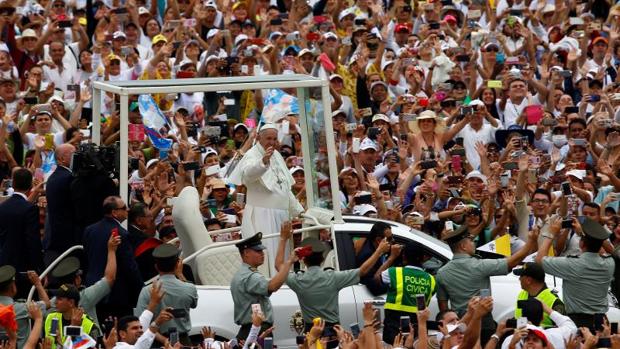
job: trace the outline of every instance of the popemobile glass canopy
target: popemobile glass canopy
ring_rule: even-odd
[[[164,94],[202,92],[261,90],[263,98],[282,98],[281,103],[265,104],[262,117],[267,119],[270,112],[281,111],[283,106],[287,106],[299,115],[299,120],[305,177],[307,202],[307,208],[322,208],[333,212],[335,222],[342,222],[340,203],[334,134],[331,119],[331,103],[329,91],[329,81],[310,76],[296,75],[208,78],[164,80],[102,81],[93,82],[93,116],[93,143],[100,144],[100,138],[102,99],[104,92],[110,96],[118,95],[120,103],[120,164],[119,169],[120,195],[127,203],[128,195],[128,127],[129,123],[128,114],[130,96],[146,94]]]

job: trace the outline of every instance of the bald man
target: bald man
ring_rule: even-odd
[[[298,215],[303,212],[303,208],[292,192],[291,187],[295,182],[287,167],[285,162],[278,150],[278,130],[274,124],[265,124],[259,129],[257,142],[244,156],[235,169],[230,177],[230,181],[236,185],[243,185],[247,186],[246,201],[241,230],[243,238],[248,238],[259,232],[266,235],[279,233],[282,223]],[[270,267],[274,272],[274,258],[277,252],[278,238],[263,239],[263,244],[269,249]]]
[[[49,258],[54,258],[72,246],[81,244],[81,235],[74,223],[75,219],[73,204],[71,198],[71,184],[73,180],[73,176],[70,167],[71,159],[76,149],[73,145],[66,143],[57,147],[55,151],[57,166],[55,170],[48,179],[46,185],[46,191],[48,215],[48,223],[49,229],[46,233],[46,262],[52,261]]]

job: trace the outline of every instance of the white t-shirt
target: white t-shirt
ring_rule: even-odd
[[[467,159],[473,169],[477,170],[480,166],[480,158],[476,150],[475,146],[477,142],[481,142],[487,144],[495,141],[495,133],[496,129],[492,125],[483,123],[479,131],[474,130],[468,123],[455,137],[462,137]]]
[[[26,133],[27,140],[27,144],[25,144],[27,150],[34,150],[35,148],[35,138],[37,134],[28,132],[29,133]],[[54,144],[56,147],[61,145],[66,142],[64,142],[64,133],[66,132],[62,131],[64,132],[59,132],[53,133],[54,137]]]

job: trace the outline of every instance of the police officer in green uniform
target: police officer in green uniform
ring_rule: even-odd
[[[167,322],[160,327],[160,333],[169,333],[171,328],[176,328],[179,335],[179,340],[183,345],[190,346],[191,342],[187,333],[191,330],[190,309],[196,307],[198,298],[196,286],[186,281],[183,275],[183,265],[182,261],[179,257],[179,251],[174,245],[168,244],[162,244],[153,250],[152,254],[155,261],[155,267],[159,274],[158,279],[165,291],[165,295],[161,303],[157,308],[153,316],[157,317],[161,310],[167,308],[172,308],[181,312],[184,310],[184,316],[176,317],[172,320]],[[146,309],[151,298],[151,294],[152,286],[148,285],[141,290],[135,310],[135,315],[138,316]]]
[[[593,328],[596,315],[601,315],[606,313],[608,309],[607,293],[612,279],[615,267],[615,261],[609,256],[602,257],[599,253],[604,241],[608,239],[609,233],[602,225],[586,217],[581,227],[584,234],[580,240],[579,245],[582,254],[578,256],[558,257],[548,257],[548,252],[553,240],[559,233],[561,229],[561,218],[557,218],[552,222],[548,232],[543,235],[544,240],[539,247],[536,262],[541,264],[545,272],[563,279],[563,298],[567,314],[578,327],[588,327]]]
[[[321,269],[321,265],[324,260],[323,254],[328,248],[326,244],[314,237],[308,237],[301,242],[300,248],[310,248],[311,254],[301,258],[307,268],[306,272],[289,273],[285,283],[296,293],[300,306],[307,333],[313,325],[313,319],[318,317],[324,320],[327,328],[339,324],[338,294],[341,289],[359,283],[361,277],[367,274],[381,256],[389,251],[390,245],[384,238],[372,255],[359,268],[343,271],[325,270]],[[292,228],[289,223],[281,232],[286,234],[280,237],[287,242],[292,236]],[[284,248],[278,251],[275,261],[277,265],[282,263],[284,256]]]
[[[9,265],[0,267],[0,305],[8,306],[9,305],[13,305],[17,324],[17,347],[22,349],[30,333],[30,325],[28,312],[26,304],[22,302],[17,302],[13,299],[17,293],[17,286],[15,282],[15,276],[16,272],[15,268]],[[39,306],[44,313],[46,307],[44,302],[37,302],[37,306]],[[6,331],[2,328],[0,328],[0,335],[5,335]]]
[[[518,295],[517,300],[517,304],[515,308],[515,318],[522,318],[522,309],[519,307],[520,301],[526,300],[530,298],[535,298],[560,314],[565,314],[564,304],[556,294],[548,288],[545,282],[545,273],[542,267],[536,263],[529,262],[524,264],[523,268],[514,269],[513,273],[518,276],[522,289]],[[544,313],[540,326],[546,328],[557,327],[551,319],[548,314]]]
[[[481,259],[475,255],[475,249],[474,236],[468,233],[467,227],[463,225],[456,230],[448,233],[444,239],[450,246],[454,254],[453,259],[439,269],[436,276],[437,284],[437,295],[440,311],[448,310],[450,301],[451,308],[456,310],[457,314],[461,317],[465,314],[469,300],[474,296],[478,296],[481,289],[491,290],[490,276],[499,275],[506,275],[536,247],[536,233],[532,231],[528,233],[528,240],[525,246],[509,257],[498,259]],[[496,325],[490,312],[482,320],[481,342],[483,347],[494,332]]]
[[[116,262],[116,252],[117,248],[120,244],[120,237],[115,237],[111,235],[108,245],[108,255],[103,278],[87,288],[82,288],[82,272],[80,269],[80,262],[78,258],[72,256],[64,259],[53,269],[52,276],[58,280],[62,284],[72,284],[80,290],[80,296],[79,307],[83,308],[86,314],[99,325],[96,310],[96,305],[105,297],[109,294],[114,283],[116,276],[117,265]],[[56,311],[56,296],[51,301],[51,312]]]
[[[57,311],[49,313],[46,318],[44,325],[44,329],[45,337],[51,338],[53,342],[52,349],[63,346],[66,338],[64,331],[64,327],[69,326],[81,326],[83,334],[87,334],[94,339],[100,336],[101,332],[98,326],[88,315],[84,313],[83,309],[78,308],[80,297],[79,291],[74,285],[66,284],[62,284],[59,288],[56,294],[56,305]],[[55,332],[52,325],[56,321]]]
[[[428,306],[432,297],[436,291],[436,282],[434,277],[423,269],[422,265],[429,258],[422,249],[412,245],[404,246],[402,253],[391,253],[386,263],[380,269],[380,277],[382,282],[388,286],[386,301],[384,308],[384,319],[383,340],[387,343],[393,343],[395,337],[400,331],[400,320],[401,316],[406,316],[410,318],[411,323],[417,323],[417,295],[424,295],[426,306]],[[391,266],[386,269],[387,264],[392,265],[398,257],[402,257],[402,266]]]
[[[268,279],[258,272],[257,268],[264,263],[265,256],[263,251],[267,248],[261,243],[262,233],[259,232],[253,236],[245,239],[236,244],[242,259],[242,264],[239,270],[235,274],[232,280],[230,289],[234,303],[234,322],[241,327],[237,335],[237,339],[246,339],[252,326],[252,304],[259,304],[263,313],[265,319],[262,325],[261,332],[273,325],[273,312],[269,296],[283,285],[291,267],[298,259],[294,253],[291,253],[289,259],[280,265],[277,273],[273,278]],[[285,240],[281,238],[279,242],[278,250],[284,249]],[[281,229],[286,229],[287,224],[283,224]]]

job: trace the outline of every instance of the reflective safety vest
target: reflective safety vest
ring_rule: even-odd
[[[58,312],[54,312],[47,315],[44,326],[45,333],[45,337],[48,337],[52,339],[52,344],[51,349],[56,349],[56,340],[51,331],[52,319],[56,318],[58,321],[58,326],[57,331],[59,331],[61,343],[65,342],[66,338],[63,332],[62,317],[62,313]],[[94,321],[89,318],[85,313],[82,317],[82,322],[81,324],[83,334],[89,334],[95,325]]]
[[[558,298],[550,289],[546,288],[538,294],[535,298],[545,304],[551,309]],[[540,325],[542,328],[546,328],[555,327],[554,323],[551,319],[547,313],[543,313],[543,319]],[[527,291],[521,290],[522,291],[518,294],[517,301],[522,300],[526,300],[530,298],[530,297]],[[522,310],[518,306],[518,302],[515,308],[515,318],[520,318],[522,315]]]
[[[390,267],[388,271],[390,279],[390,285],[387,294],[386,302],[384,306],[384,309],[414,313],[418,310],[417,306],[416,295],[422,294],[425,296],[426,306],[428,306],[431,298],[434,294],[436,290],[436,282],[433,276],[419,268],[415,267]]]

